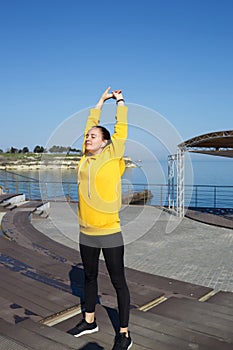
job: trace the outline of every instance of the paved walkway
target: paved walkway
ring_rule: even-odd
[[[233,230],[214,226],[195,221],[187,218],[181,220],[170,214],[158,208],[147,206],[124,206],[121,211],[121,215],[122,229],[126,245],[125,250],[125,264],[129,267],[154,274],[189,282],[213,288],[217,291],[221,290],[233,292]],[[76,210],[76,204],[53,202],[51,204],[49,219],[33,219],[32,222],[36,228],[51,238],[64,244],[78,249],[78,230]]]

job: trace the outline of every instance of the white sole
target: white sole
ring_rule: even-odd
[[[99,327],[97,325],[97,327],[91,330],[87,330],[80,333],[81,334],[74,335],[74,337],[79,337],[86,334],[91,334],[99,331]]]
[[[128,350],[132,347],[133,343],[131,340],[131,343],[127,349]]]

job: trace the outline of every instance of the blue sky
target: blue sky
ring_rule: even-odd
[[[109,85],[114,89],[122,88],[127,102],[141,105],[159,112],[181,135],[184,140],[207,132],[232,129],[233,109],[233,0],[121,0],[117,1],[75,0],[0,0],[0,41],[1,45],[0,66],[0,101],[1,129],[0,148],[4,150],[11,146],[19,148],[27,146],[32,150],[36,144],[45,145],[53,131],[70,116],[79,111],[94,105],[103,90]],[[133,124],[133,115],[129,121]],[[149,128],[148,121],[144,123]]]

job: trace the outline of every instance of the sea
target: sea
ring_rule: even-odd
[[[190,158],[184,160],[184,176],[185,200],[189,206],[227,207],[233,208],[233,160],[230,158],[204,156]],[[0,184],[6,191],[11,192],[25,193],[28,199],[58,200],[64,197],[74,201],[78,200],[76,178],[76,171],[73,169],[59,171],[57,170],[10,170],[8,171],[0,170]],[[170,177],[168,173],[168,160],[162,160],[151,161],[144,160],[135,160],[136,167],[127,168],[122,178],[122,184],[123,194],[130,196],[133,192],[148,190],[152,193],[151,199],[145,198],[145,203],[153,205],[167,205],[169,199],[167,182],[174,183],[174,187],[170,187],[170,192],[173,191],[172,197],[176,197],[176,190],[177,176],[176,167],[170,170]]]

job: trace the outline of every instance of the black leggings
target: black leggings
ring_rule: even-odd
[[[98,272],[98,265],[99,257],[101,249],[102,249],[105,260],[105,263],[113,285],[116,291],[118,304],[120,325],[123,328],[128,327],[129,317],[130,297],[128,288],[125,277],[124,268],[124,247],[123,245],[110,248],[104,248],[96,247],[88,245],[80,244],[80,251],[83,264],[84,268],[85,280],[85,312],[91,313],[95,311],[96,300],[98,292],[98,286],[97,282]]]

